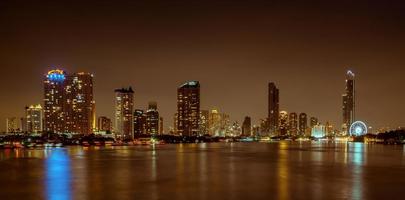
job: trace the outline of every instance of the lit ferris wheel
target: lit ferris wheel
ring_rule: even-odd
[[[349,132],[351,136],[359,136],[367,134],[367,127],[365,123],[361,121],[357,121],[353,123],[350,127],[350,128]]]

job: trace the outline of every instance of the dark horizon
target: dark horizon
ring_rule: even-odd
[[[71,73],[82,71],[93,73],[97,116],[113,117],[114,101],[114,88],[133,86],[135,108],[146,108],[149,101],[157,101],[159,111],[164,118],[166,133],[169,126],[173,126],[173,115],[176,111],[176,91],[178,86],[189,80],[198,80],[201,85],[201,110],[216,108],[230,115],[232,121],[237,121],[241,124],[245,116],[250,116],[254,125],[267,116],[267,84],[274,81],[280,90],[280,110],[299,113],[304,112],[311,116],[317,116],[322,123],[329,121],[339,130],[342,122],[342,94],[344,93],[346,70],[351,69],[356,75],[356,117],[374,128],[405,126],[404,115],[405,111],[403,90],[405,39],[405,4],[400,1],[387,2],[373,1],[350,2],[344,1],[338,3],[324,2],[303,3],[263,2],[245,3],[215,2],[137,3],[126,2],[116,3],[106,1],[102,2],[70,3],[0,2],[0,9],[0,75],[0,90],[3,94],[0,117],[0,130],[5,130],[5,117],[22,117],[26,105],[43,103],[43,75],[55,65]]]

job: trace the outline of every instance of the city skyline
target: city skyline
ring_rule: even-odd
[[[1,33],[1,44],[0,74],[4,75],[0,82],[0,90],[3,94],[0,117],[0,130],[4,131],[6,118],[24,116],[24,106],[43,102],[42,92],[42,75],[55,67],[60,67],[69,72],[83,71],[94,74],[94,96],[97,106],[97,116],[106,116],[113,120],[114,89],[129,85],[134,88],[134,108],[146,109],[147,101],[158,101],[159,113],[165,120],[165,131],[173,122],[173,115],[176,111],[176,88],[187,80],[198,80],[201,84],[201,110],[209,110],[215,108],[229,114],[232,122],[237,121],[241,124],[245,116],[249,116],[256,125],[267,116],[267,83],[274,82],[280,90],[280,110],[307,114],[309,120],[313,115],[323,123],[329,120],[335,128],[340,127],[342,119],[342,95],[345,91],[345,72],[350,68],[356,75],[356,118],[376,128],[387,126],[393,128],[405,125],[403,117],[405,96],[402,91],[405,61],[401,58],[404,51],[404,27],[399,25],[403,20],[402,5],[370,2],[366,8],[359,2],[347,7],[345,3],[321,4],[317,7],[301,4],[291,7],[287,4],[246,6],[239,3],[230,7],[223,3],[204,5],[127,5],[113,5],[113,10],[120,10],[111,18],[102,15],[110,5],[92,4],[71,5],[71,10],[60,5],[29,5],[22,6],[17,3],[7,3],[0,8],[1,16],[8,19],[0,22],[4,28]],[[91,8],[93,15],[84,15]],[[296,22],[296,17],[302,17],[300,23]],[[13,13],[26,13],[18,17]]]

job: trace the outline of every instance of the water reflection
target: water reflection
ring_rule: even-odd
[[[71,181],[70,172],[70,159],[65,149],[56,149],[49,153],[49,157],[45,160],[46,174],[46,178],[45,182],[46,186],[46,193],[47,199],[54,200],[66,200],[71,199],[71,195],[70,191],[71,191],[70,185]]]
[[[364,161],[364,157],[363,152],[364,154],[363,147],[364,143],[351,143],[350,146],[351,159],[350,162],[353,166],[353,170],[352,171],[353,175],[352,182],[352,198],[358,199],[362,199],[362,193],[363,183],[362,178],[363,168],[362,166]]]
[[[287,149],[288,147],[288,143],[286,142],[281,142],[279,143],[278,156],[278,168],[277,166],[278,172],[277,171],[278,177],[278,190],[279,198],[277,199],[287,199],[288,195],[288,166],[287,159],[288,153]]]

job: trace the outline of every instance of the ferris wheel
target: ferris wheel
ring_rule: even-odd
[[[359,136],[367,134],[367,127],[365,123],[361,121],[357,121],[351,124],[350,128],[349,132],[351,136]]]

